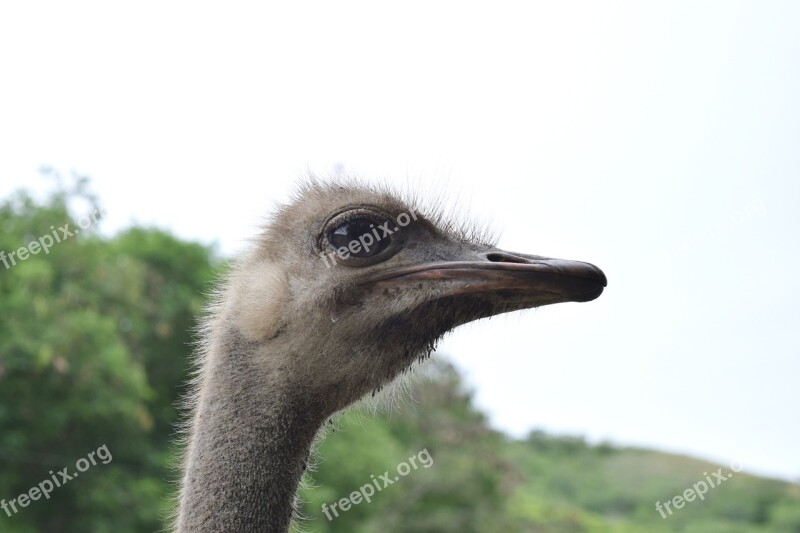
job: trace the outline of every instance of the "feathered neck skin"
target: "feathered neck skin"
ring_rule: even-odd
[[[325,419],[324,412],[308,398],[298,395],[276,375],[281,371],[257,363],[270,357],[269,345],[246,340],[237,332],[228,330],[218,335],[207,358],[196,411],[181,498],[181,508],[177,529],[181,532],[204,532],[287,531],[292,518],[295,496],[315,434]]]

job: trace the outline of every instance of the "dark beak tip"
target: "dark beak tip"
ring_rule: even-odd
[[[607,287],[608,281],[604,272],[594,264],[582,261],[578,261],[558,259],[541,259],[541,263],[547,265],[551,272],[561,276],[560,281],[563,285],[564,294],[568,295],[569,301],[580,302],[588,302],[599,298]]]
[[[583,302],[587,302],[592,301],[600,297],[604,291],[604,287],[599,287],[594,291],[587,293],[576,298],[575,301],[583,303]]]
[[[599,284],[603,287],[607,287],[607,278],[604,272],[598,267],[591,263],[580,261],[576,261],[555,259],[545,261],[546,264],[550,265],[554,272],[562,273],[569,276],[587,279]]]
[[[586,274],[590,274],[586,278],[591,280],[596,285],[594,289],[581,297],[578,301],[581,302],[586,302],[594,300],[601,296],[608,284],[607,276],[605,274],[600,268],[590,263],[583,263],[586,267]]]
[[[608,284],[607,277],[603,271],[599,268],[591,263],[586,263],[589,265],[594,269],[597,275],[598,279],[602,285],[603,287],[607,287]]]

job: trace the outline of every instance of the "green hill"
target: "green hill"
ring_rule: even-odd
[[[524,441],[514,441],[488,428],[484,417],[473,409],[471,399],[454,368],[440,359],[413,388],[414,402],[375,416],[365,409],[349,413],[336,423],[339,430],[327,438],[320,448],[321,462],[313,478],[316,488],[303,491],[305,514],[314,518],[304,525],[311,532],[431,531],[612,532],[624,533],[658,531],[711,532],[800,531],[800,485],[761,478],[688,457],[635,448],[616,447],[608,444],[590,445],[582,437],[554,436],[536,430]],[[394,474],[397,465],[422,448],[429,452],[433,464],[413,470],[375,497],[369,505],[358,504],[329,521],[321,511],[321,507],[347,495],[387,470]],[[654,503],[671,500],[701,481],[710,486],[702,496],[660,515]],[[720,481],[712,474],[720,468],[722,476],[733,476]]]

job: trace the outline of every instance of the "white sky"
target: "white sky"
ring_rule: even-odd
[[[494,425],[518,436],[536,427],[742,463],[746,471],[800,479],[800,352],[798,338],[798,201],[800,163],[800,2],[717,2],[537,2],[472,5],[464,2],[342,3],[293,3],[285,12],[255,3],[227,2],[223,4],[140,2],[134,4],[7,2],[0,7],[0,195],[24,185],[41,191],[48,184],[36,174],[42,164],[89,174],[107,210],[106,232],[134,222],[160,225],[188,238],[218,242],[225,253],[237,252],[274,199],[283,199],[306,168],[325,174],[338,164],[363,175],[459,193],[471,212],[494,221],[505,249],[594,262],[610,277],[607,292],[594,303],[561,305],[465,326],[441,346],[465,372]]]

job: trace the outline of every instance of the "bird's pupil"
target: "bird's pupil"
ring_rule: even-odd
[[[375,235],[381,235],[381,231],[373,231],[381,224],[369,219],[355,219],[344,223],[336,228],[329,236],[329,241],[332,246],[338,249],[343,247],[349,249],[349,253],[350,257],[363,258],[374,256],[384,250],[390,243],[390,237],[379,238]]]

